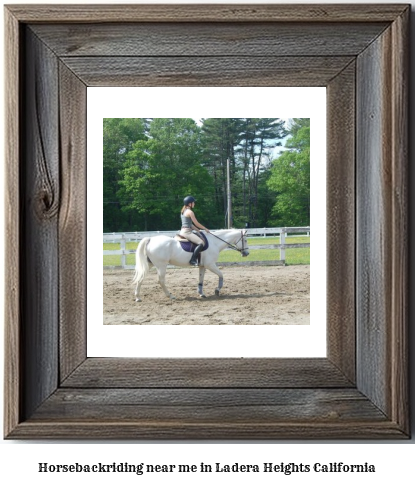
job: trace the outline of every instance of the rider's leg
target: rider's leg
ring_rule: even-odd
[[[188,239],[191,242],[197,245],[193,252],[193,254],[189,262],[189,264],[193,265],[197,265],[197,258],[201,251],[202,251],[203,247],[204,244],[202,239],[193,233],[192,233],[190,229],[188,231],[187,228],[184,232],[182,228],[182,235]]]
[[[202,245],[204,244],[198,244],[195,249],[194,248],[193,254],[189,262],[192,265],[196,265],[198,264],[197,259],[204,246]]]

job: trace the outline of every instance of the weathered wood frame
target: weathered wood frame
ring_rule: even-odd
[[[407,93],[408,5],[147,5],[61,5],[13,6],[5,7],[7,80],[6,221],[7,237],[5,437],[9,439],[52,438],[183,439],[404,439],[409,437],[407,330],[407,140],[408,136]],[[124,86],[212,85],[245,86],[307,85],[327,87],[328,160],[327,359],[115,359],[86,357],[85,187],[86,163],[85,111],[87,86],[109,85]]]

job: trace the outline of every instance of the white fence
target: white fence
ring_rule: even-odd
[[[310,227],[285,227],[281,228],[254,228],[246,229],[249,237],[264,237],[277,236],[279,243],[268,245],[257,245],[249,246],[249,250],[262,249],[280,249],[280,260],[264,261],[220,262],[220,266],[241,265],[285,265],[285,250],[288,248],[310,248],[310,243],[286,244],[286,238],[290,235],[305,235],[310,236]],[[173,237],[179,232],[176,231],[151,231],[147,232],[108,233],[103,233],[103,243],[120,243],[120,250],[115,250],[103,251],[103,255],[121,255],[121,267],[126,269],[135,267],[132,265],[126,265],[126,259],[127,255],[136,253],[134,249],[126,249],[127,242],[138,242],[146,237],[152,237],[158,235],[165,235]],[[224,252],[232,249],[225,249]]]

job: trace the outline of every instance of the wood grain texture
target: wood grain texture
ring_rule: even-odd
[[[392,297],[391,312],[393,321],[391,335],[391,418],[402,426],[404,430],[409,431],[409,402],[408,379],[409,366],[408,311],[409,262],[408,200],[408,181],[409,141],[409,83],[408,79],[409,67],[409,33],[410,11],[406,10],[391,26],[391,41],[395,48],[392,53],[391,74],[392,109],[391,126],[392,195],[392,218],[391,227],[392,249],[392,278],[391,289]]]
[[[150,439],[274,439],[294,439],[383,438],[398,439],[403,437],[397,425],[391,422],[366,398],[355,389],[258,389],[114,389],[65,389],[58,391],[41,406],[31,420],[20,425],[13,434],[14,438],[32,437],[35,432],[42,438],[53,438],[57,436],[72,438]]]
[[[180,58],[168,57],[86,57],[62,58],[65,65],[90,86],[247,86],[325,86],[354,58],[348,57],[264,57],[244,57],[238,56],[232,57],[232,62],[226,57],[212,57],[184,57]]]
[[[408,18],[404,16],[398,20],[398,24],[388,30],[359,57],[357,79],[358,89],[357,152],[357,233],[358,237],[357,256],[357,284],[358,294],[357,321],[358,347],[357,351],[358,371],[358,387],[388,415],[397,420],[407,418],[408,401],[407,382],[407,306],[405,289],[407,289],[407,207],[403,202],[407,200],[407,112],[406,45],[405,36],[400,35],[400,42],[392,39],[397,30],[401,31]],[[408,430],[408,425],[403,420],[402,427]],[[370,347],[373,353],[369,355],[365,352]]]
[[[64,388],[45,401],[31,418],[37,421],[86,421],[97,418],[113,421],[133,422],[152,421],[156,424],[166,422],[187,422],[191,419],[193,424],[217,423],[221,422],[239,424],[254,422],[261,424],[268,424],[279,421],[304,423],[314,421],[340,425],[352,421],[387,421],[386,416],[354,388],[334,389],[263,389],[249,388],[229,389],[223,388],[171,389],[70,389]],[[61,405],[65,406],[63,413]]]
[[[59,102],[60,112],[60,153],[61,191],[58,227],[59,271],[59,317],[60,365],[59,372],[61,381],[73,371],[86,357],[86,273],[84,257],[86,252],[86,115],[83,108],[86,104],[87,89],[86,85],[60,62],[59,69],[60,98]]]
[[[61,57],[84,56],[114,56],[119,57],[130,56],[188,56],[224,56],[264,57],[264,45],[268,56],[356,56],[380,35],[388,27],[388,23],[351,23],[333,24],[328,22],[322,23],[250,23],[229,24],[203,23],[189,23],[104,24],[73,24],[33,25],[32,29],[52,51]]]
[[[20,183],[20,120],[18,116],[20,107],[19,98],[20,75],[19,70],[19,61],[21,48],[18,22],[6,10],[5,15],[5,47],[7,54],[5,58],[5,91],[8,95],[5,99],[6,120],[5,125],[5,177],[4,187],[5,205],[5,253],[7,266],[5,266],[5,319],[5,356],[4,365],[5,369],[4,394],[5,401],[4,414],[4,431],[5,435],[18,425],[20,418],[20,413],[22,381],[20,363],[20,359],[22,352],[20,346],[20,329],[19,325],[21,321],[20,295],[21,281],[20,254]]]
[[[384,152],[390,145],[383,146],[383,142],[388,136],[391,113],[389,103],[385,103],[386,87],[390,89],[390,80],[385,71],[385,67],[390,59],[385,59],[382,52],[390,38],[389,32],[383,38],[369,47],[358,60],[357,71],[358,94],[357,101],[358,112],[357,125],[357,224],[357,285],[359,292],[357,298],[357,330],[359,347],[357,351],[358,371],[358,385],[362,391],[375,401],[384,412],[390,412],[387,394],[388,375],[387,362],[390,358],[388,354],[388,345],[391,341],[388,325],[391,318],[390,288],[391,268],[390,257],[391,179],[391,161]],[[375,354],[368,356],[365,352],[369,343]]]
[[[13,99],[6,105],[12,145],[8,150],[7,226],[11,239],[7,259],[17,267],[7,271],[11,281],[7,307],[6,358],[12,360],[6,368],[6,411],[5,434],[6,438],[147,439],[406,439],[409,434],[407,384],[407,221],[407,77],[408,6],[311,6],[172,6],[40,6],[15,6],[6,9],[9,78],[7,82]],[[353,57],[347,55],[351,40],[345,39],[345,49],[329,60],[319,53],[302,60],[305,68],[304,80],[328,86],[329,215],[353,231],[351,222],[356,218],[356,231],[342,248],[356,270],[356,336],[353,332],[352,270],[330,249],[328,313],[328,359],[194,359],[85,359],[85,277],[82,264],[69,266],[74,253],[85,252],[85,199],[85,86],[91,83],[104,84],[114,79],[124,84],[161,83],[157,86],[205,83],[210,65],[213,83],[220,84],[219,52],[224,52],[223,78],[231,69],[236,76],[227,78],[230,87],[244,82],[274,86],[288,81],[283,68],[291,67],[290,77],[300,65],[286,34],[286,56],[267,57],[267,39],[259,37],[254,23],[287,23],[300,40],[302,35],[295,22],[320,23],[353,23],[353,32],[363,32],[366,24],[392,23]],[[169,45],[153,48],[159,55],[137,59],[120,55],[134,48],[124,38],[114,57],[78,55],[84,49],[93,49],[87,25],[75,28],[77,44],[59,44],[71,56],[58,56],[42,39],[48,27],[61,23],[161,22],[170,40],[180,32],[173,24],[197,22],[208,46],[202,56],[173,56]],[[248,23],[252,37],[244,39],[226,23]],[[339,222],[329,224],[329,246],[337,246]],[[356,146],[356,188],[352,185],[353,172],[350,163]],[[240,56],[240,41],[249,47],[250,56]],[[25,41],[26,57],[19,51],[19,41]],[[201,25],[211,21],[212,35]],[[75,240],[75,250],[68,249],[71,238]],[[326,42],[333,40],[333,33],[325,35]],[[312,47],[325,42],[315,38]],[[143,31],[150,32],[154,25],[146,25]],[[277,49],[278,39],[269,43]],[[97,42],[102,52],[105,41]],[[356,116],[355,137],[352,117]],[[28,20],[40,25],[26,26]],[[277,53],[285,52],[281,43]],[[273,26],[266,25],[268,36]],[[185,40],[177,48],[184,50]]]
[[[287,4],[273,5],[266,4],[250,5],[170,5],[82,5],[82,9],[77,5],[38,5],[33,6],[23,5],[12,5],[6,6],[19,21],[28,23],[91,22],[103,23],[114,22],[126,23],[133,22],[272,22],[365,22],[391,22],[407,9],[407,5],[401,4],[324,5],[300,4],[293,6]]]
[[[355,247],[356,236],[355,229],[355,76],[355,61],[330,82],[327,88],[327,125],[329,137],[327,147],[327,222],[326,226],[327,244],[327,349],[329,359],[354,383],[356,376],[355,349],[356,345],[355,334],[356,313],[355,306]]]
[[[258,422],[255,418],[248,422],[225,422],[221,421],[200,423],[194,422],[189,418],[185,421],[169,421],[155,422],[151,419],[140,422],[133,421],[129,422],[100,420],[59,422],[47,421],[34,421],[30,420],[19,425],[10,435],[9,439],[56,439],[91,440],[95,439],[130,440],[138,441],[143,440],[208,440],[212,441],[223,440],[298,440],[373,440],[404,440],[405,436],[395,423],[387,420],[359,420],[340,424],[336,422],[306,421],[290,422],[282,421]]]
[[[327,359],[302,358],[298,359],[228,359],[224,358],[216,359],[151,359],[129,358],[89,358],[61,385],[67,388],[93,387],[98,388],[185,388],[212,388],[216,387],[229,388],[291,388],[349,387],[353,385],[337,367],[333,366]]]
[[[25,142],[24,161],[22,165],[23,192],[22,225],[22,241],[24,245],[21,252],[21,264],[24,269],[24,279],[22,283],[22,317],[24,390],[24,415],[28,417],[58,386],[58,332],[57,327],[59,311],[58,280],[59,265],[57,244],[58,236],[58,214],[60,197],[59,144],[59,91],[57,58],[34,36],[27,30],[25,34],[26,44],[25,71],[26,81],[26,109],[24,114],[25,130]]]

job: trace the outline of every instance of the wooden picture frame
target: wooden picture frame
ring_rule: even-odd
[[[16,5],[6,6],[6,170],[7,294],[6,299],[5,438],[10,439],[307,439],[407,439],[409,435],[407,324],[408,288],[407,169],[408,127],[408,4],[354,5]],[[327,86],[327,190],[327,357],[319,359],[205,359],[87,358],[86,353],[86,98],[87,86]]]

